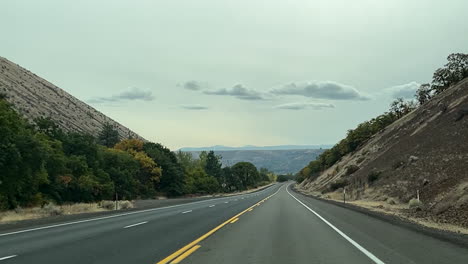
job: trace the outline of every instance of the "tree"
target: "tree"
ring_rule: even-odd
[[[162,171],[159,188],[160,190],[166,192],[170,196],[178,196],[184,194],[184,188],[185,180],[183,167],[179,163],[175,154],[169,150],[169,149],[158,143],[144,143],[143,149],[149,157],[155,161],[161,167]]]
[[[48,182],[48,176],[45,168],[45,164],[47,157],[47,150],[44,144],[34,133],[29,127],[25,120],[16,113],[5,100],[0,99],[0,209],[12,209],[18,206],[29,206],[34,205],[38,202],[35,198],[38,193],[39,186]]]
[[[162,175],[162,170],[155,161],[155,160],[150,157],[143,151],[144,147],[144,141],[137,139],[125,139],[116,144],[114,148],[120,150],[124,151],[128,153],[133,156],[135,160],[139,162],[139,173],[137,174],[139,194],[148,197],[155,195],[155,192],[158,187],[158,184]]]
[[[132,155],[124,151],[116,149],[101,149],[102,169],[109,175],[113,182],[115,187],[115,192],[119,195],[119,199],[131,199],[136,197],[136,189],[138,184],[134,177],[139,171],[139,166],[138,161],[135,160]]]
[[[468,54],[458,53],[452,53],[447,58],[448,62],[443,67],[438,69],[434,72],[433,77],[431,88],[435,94],[439,94],[445,90],[452,85],[462,80],[468,76]]]
[[[415,96],[420,105],[424,104],[430,100],[433,96],[433,92],[430,86],[430,84],[422,84],[417,90]]]
[[[232,174],[233,176],[239,180],[239,182],[238,186],[243,190],[247,189],[250,187],[256,187],[256,186],[259,181],[259,175],[257,169],[252,163],[248,162],[238,162],[231,168]]]
[[[211,176],[215,177],[218,181],[222,181],[221,176],[222,178],[222,169],[221,171],[222,166],[221,161],[220,163],[221,158],[220,156],[216,156],[213,151],[209,151],[206,158],[206,163],[204,167],[206,173]]]
[[[269,174],[271,173],[268,169],[264,168],[260,168],[259,173],[260,182],[261,181],[269,182],[270,180]]]
[[[110,148],[112,147],[119,142],[120,139],[118,131],[116,130],[114,126],[109,123],[104,123],[103,127],[98,136],[98,143],[102,145]]]
[[[404,101],[404,99],[402,98],[398,98],[390,104],[390,113],[394,114],[397,118],[398,119],[402,117],[417,108],[416,104],[412,101]]]

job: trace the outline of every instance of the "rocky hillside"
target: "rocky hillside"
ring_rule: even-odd
[[[372,201],[379,208],[386,211],[396,211],[402,215],[439,223],[448,223],[467,228],[468,224],[468,78],[443,92],[375,135],[354,152],[347,155],[316,178],[304,180],[297,188],[303,192],[329,198],[340,198],[344,187],[346,188],[347,198],[356,201]],[[409,206],[409,201],[417,197],[419,191],[421,204],[417,206]]]
[[[17,111],[23,115],[30,121],[40,117],[49,117],[53,120],[65,131],[73,131],[87,133],[96,136],[102,128],[105,123],[110,123],[118,130],[120,137],[125,138],[130,136],[141,138],[134,132],[69,94],[60,88],[45,80],[39,77],[35,74],[0,56],[0,94],[6,95],[6,99],[10,102]]]
[[[252,163],[258,168],[266,168],[277,174],[295,173],[312,160],[313,160],[325,150],[321,149],[291,149],[289,150],[239,150],[219,151],[215,151],[215,155],[221,155],[223,166],[231,166],[238,162],[247,161]],[[190,151],[194,157],[198,157],[201,151]]]

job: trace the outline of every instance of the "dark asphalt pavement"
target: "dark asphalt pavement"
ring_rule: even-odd
[[[468,249],[355,211],[301,195],[291,191],[288,184],[278,184],[259,192],[142,211],[132,212],[122,215],[115,215],[81,221],[77,223],[48,227],[30,227],[37,229],[19,233],[0,233],[0,263],[151,263],[157,263],[169,256],[167,263],[177,262],[184,263],[237,263],[422,263],[468,263]]]

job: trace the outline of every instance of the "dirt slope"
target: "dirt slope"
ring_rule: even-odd
[[[369,204],[374,204],[380,209],[397,211],[401,215],[435,222],[452,224],[467,228],[468,224],[468,79],[465,79],[391,125],[369,140],[357,151],[346,156],[339,162],[324,172],[316,180],[306,180],[297,187],[303,192],[329,198],[340,198],[343,189],[339,189],[334,192],[330,192],[330,184],[337,181],[347,181],[346,191],[348,199]],[[408,201],[417,196],[418,190],[423,205],[419,208],[409,209]],[[351,175],[346,175],[346,168],[351,165],[356,165],[360,168]]]
[[[106,122],[108,122],[115,126],[122,138],[130,136],[141,138],[134,132],[110,118],[56,86],[14,63],[0,56],[0,93],[6,95],[9,102],[12,103],[15,109],[31,121],[39,117],[49,117],[55,121],[60,127],[66,131],[71,131],[87,133],[96,136]]]

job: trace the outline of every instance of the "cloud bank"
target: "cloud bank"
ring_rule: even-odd
[[[275,106],[273,107],[277,109],[298,110],[308,109],[320,110],[326,108],[332,108],[336,107],[332,104],[323,103],[311,102],[297,102],[293,103],[289,103]]]
[[[385,89],[391,94],[393,98],[399,98],[399,97],[407,99],[413,99],[417,89],[419,88],[421,84],[417,82],[413,81],[412,82],[405,84],[395,86]]]
[[[310,81],[312,82],[293,83],[271,90],[271,93],[278,95],[295,95],[307,97],[320,99],[341,100],[369,100],[370,98],[351,86],[331,81]]]
[[[182,87],[188,90],[199,91],[203,89],[206,85],[197,81],[191,80],[193,81],[188,81],[182,84],[177,85]]]
[[[243,100],[264,100],[263,96],[260,93],[250,89],[248,89],[244,86],[240,84],[238,84],[229,89],[222,89],[211,91],[204,91],[205,94],[212,95],[217,95],[230,96]]]
[[[150,101],[154,100],[154,96],[153,96],[151,91],[146,91],[136,88],[131,88],[130,90],[122,92],[118,94],[106,97],[95,97],[88,100],[89,103],[110,103],[128,101],[138,101],[136,100],[145,101]]]

